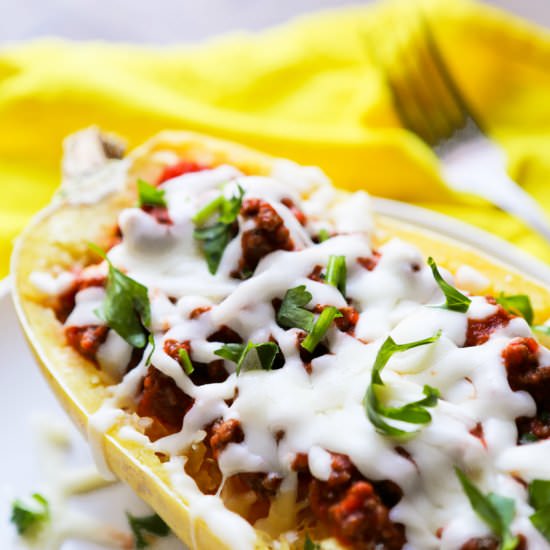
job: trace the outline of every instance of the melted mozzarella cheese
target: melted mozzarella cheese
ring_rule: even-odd
[[[483,319],[497,310],[482,297],[474,297],[466,314],[435,307],[445,300],[417,248],[395,239],[381,247],[377,266],[368,271],[359,260],[371,257],[369,199],[361,192],[348,196],[336,191],[321,172],[284,162],[277,165],[272,178],[245,176],[228,166],[177,177],[163,184],[173,225],[162,225],[140,209],[128,209],[119,214],[123,240],[108,253],[113,263],[149,288],[156,345],[151,363],[195,400],[179,432],[154,442],[154,448],[173,457],[165,466],[177,488],[192,496],[189,507],[235,548],[253,548],[254,533],[244,520],[223,508],[218,497],[202,495],[185,472],[180,454],[206,436],[205,427],[218,418],[239,420],[245,441],[228,445],[218,460],[224,479],[238,472],[274,472],[283,478],[283,486],[291,487],[296,480],[290,464],[297,453],[307,453],[311,474],[321,480],[329,479],[330,452],[346,454],[365,477],[372,480],[392,480],[403,489],[403,499],[391,510],[391,519],[406,526],[407,548],[418,550],[459,549],[469,538],[488,535],[487,527],[476,517],[453,472],[455,465],[475,475],[476,483],[485,491],[513,497],[517,503],[513,527],[526,536],[530,549],[547,547],[528,521],[531,510],[524,487],[511,475],[519,471],[524,479],[550,476],[544,458],[549,451],[547,442],[518,448],[515,418],[535,414],[534,400],[527,394],[510,390],[501,353],[512,338],[531,334],[523,319],[516,319],[494,333],[484,345],[463,348],[469,319]],[[221,193],[230,198],[239,185],[245,192],[244,199],[258,197],[269,202],[285,223],[297,248],[293,251],[275,251],[261,260],[252,277],[242,282],[230,277],[241,255],[240,236],[251,226],[241,219],[239,234],[227,247],[216,275],[209,273],[203,254],[193,237],[192,215]],[[304,284],[313,297],[310,306],[318,304],[345,308],[349,303],[335,287],[307,278],[316,266],[326,267],[330,255],[344,255],[347,268],[347,296],[360,315],[353,336],[332,326],[325,337],[330,352],[312,360],[310,374],[304,367],[297,344],[298,329],[285,330],[277,324],[272,303],[289,289]],[[442,331],[436,343],[393,355],[382,374],[391,404],[404,404],[420,398],[425,384],[438,388],[442,397],[432,411],[432,421],[401,443],[378,433],[367,417],[363,403],[377,352],[390,334],[398,344],[429,337]],[[285,359],[282,369],[244,372],[237,376],[233,362],[224,361],[230,376],[222,383],[195,386],[176,361],[162,351],[165,339],[191,341],[192,359],[203,364],[220,358],[214,353],[220,346],[207,337],[226,324],[248,342],[276,340]],[[82,290],[67,324],[99,323],[94,313],[103,298],[102,289]],[[143,360],[114,390],[111,408],[135,395],[147,370]],[[101,346],[99,363],[116,372],[118,361],[124,362],[129,352],[114,335]],[[485,289],[485,279],[469,268],[461,268],[459,280],[466,289]],[[94,433],[111,427],[118,416],[103,409],[91,424]],[[307,226],[302,228],[290,210],[279,201],[290,197],[308,216]],[[315,246],[311,238],[320,228],[340,234]],[[193,320],[188,315],[197,307],[211,308]],[[483,427],[484,441],[471,433],[478,423]]]

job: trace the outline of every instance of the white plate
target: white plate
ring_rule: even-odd
[[[9,522],[9,503],[13,495],[27,495],[40,489],[43,481],[39,467],[40,461],[35,454],[35,437],[30,427],[31,414],[38,414],[45,418],[66,418],[42,378],[20,330],[9,294],[9,284],[6,279],[0,283],[0,348],[2,356],[0,406],[0,432],[2,436],[2,453],[0,463],[0,550],[16,548],[14,541],[14,531]],[[389,200],[375,199],[375,208],[377,212],[436,231],[447,236],[457,238],[550,285],[550,268],[501,240],[480,230],[427,210]],[[79,499],[76,505],[119,528],[127,527],[124,511],[128,509],[136,513],[143,513],[143,506],[129,489],[120,484]],[[70,459],[71,464],[91,463],[87,447],[75,428],[70,427],[74,441],[74,451]],[[79,542],[71,542],[64,545],[64,550],[97,550],[100,546]]]
[[[15,497],[23,497],[42,491],[46,480],[44,474],[44,457],[40,455],[35,423],[59,423],[68,431],[71,441],[71,448],[67,455],[66,466],[68,472],[85,469],[92,464],[92,459],[85,441],[66,417],[41,375],[19,327],[9,291],[9,279],[0,281],[0,347],[1,353],[0,432],[2,436],[0,467],[0,550],[27,548],[17,541],[14,528],[10,523],[11,503]],[[71,507],[105,524],[125,532],[129,531],[125,514],[127,510],[138,516],[152,513],[150,509],[126,486],[119,483],[92,493],[71,498]],[[62,545],[63,550],[102,550],[104,546],[81,541],[71,540]],[[166,540],[160,546],[165,550],[182,550],[184,545]]]

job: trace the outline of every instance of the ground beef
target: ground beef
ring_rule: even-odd
[[[173,339],[166,339],[163,345],[163,349],[166,354],[176,361],[180,362],[179,355],[179,350],[184,349],[190,355],[190,341],[180,341]]]
[[[138,399],[137,414],[143,417],[150,417],[153,421],[152,425],[147,429],[147,434],[153,441],[181,430],[184,417],[193,404],[194,400],[180,389],[172,378],[164,374],[153,366],[150,366],[143,383],[143,389]]]
[[[164,352],[180,364],[179,349],[185,349],[189,356],[194,369],[189,376],[195,385],[202,385],[210,383],[217,383],[225,381],[228,376],[223,360],[216,360],[209,363],[199,363],[191,359],[191,347],[189,341],[180,341],[172,339],[167,339],[164,343]]]
[[[516,419],[516,423],[518,431],[518,443],[523,444],[550,438],[550,413],[547,411],[542,411],[532,418],[526,417],[521,417]]]
[[[503,351],[502,355],[506,368],[510,386],[514,391],[518,391],[522,390],[527,392],[533,397],[537,404],[539,410],[546,410],[550,409],[550,366],[540,366],[538,359],[538,351],[539,345],[535,339],[531,338],[514,338]]]
[[[459,550],[498,550],[500,547],[500,542],[497,538],[490,536],[483,537],[473,538],[467,541]],[[525,537],[522,535],[518,535],[519,541],[516,550],[527,550],[527,545]]]
[[[235,419],[223,420],[220,419],[213,424],[210,430],[209,443],[213,455],[215,459],[219,459],[219,454],[225,449],[228,444],[233,443],[241,443],[244,439],[244,434],[239,421]]]
[[[498,550],[500,543],[498,539],[494,537],[488,536],[486,537],[474,538],[470,539],[462,546],[460,550]]]
[[[481,422],[478,422],[469,432],[471,435],[479,439],[483,445],[485,448],[486,446],[486,442],[484,436],[484,431],[483,426]]]
[[[483,319],[468,319],[468,323],[466,339],[464,347],[468,347],[480,345],[486,342],[494,331],[507,325],[510,320],[513,316],[511,315],[499,305],[498,306],[497,312]]]
[[[191,161],[182,160],[182,161],[170,166],[165,167],[161,175],[158,180],[157,185],[158,185],[168,180],[187,173],[198,172],[204,170],[211,169],[211,167],[198,163]]]
[[[375,250],[373,250],[371,257],[359,257],[357,260],[360,265],[369,271],[373,271],[378,264],[381,257],[381,253]]]
[[[65,328],[65,336],[68,344],[83,356],[90,360],[95,361],[97,352],[101,344],[106,340],[109,329],[107,326],[90,325],[88,326],[70,326]]]
[[[173,221],[169,214],[168,208],[164,206],[157,206],[143,205],[142,210],[149,214],[160,224],[165,225],[173,225]]]
[[[359,319],[359,313],[354,307],[348,306],[349,307],[339,308],[340,313],[342,313],[342,317],[337,318],[334,320],[335,324],[340,331],[349,333],[353,335],[355,327]]]
[[[299,484],[307,486],[307,497],[314,516],[326,525],[330,534],[354,549],[371,550],[379,546],[387,550],[400,550],[405,543],[404,527],[391,521],[389,517],[389,509],[399,501],[402,495],[400,489],[392,482],[371,483],[362,476],[346,455],[332,453],[332,470],[328,480],[324,482],[310,476],[307,463],[307,454],[298,454],[293,462],[293,467],[299,474]]]
[[[104,287],[106,282],[106,276],[96,274],[90,275],[85,271],[81,271],[76,274],[75,279],[68,290],[56,297],[55,301],[52,305],[57,319],[62,323],[64,323],[74,308],[75,306],[76,294],[82,290],[92,287]]]
[[[206,338],[208,342],[218,342],[227,344],[230,343],[243,343],[241,336],[235,331],[226,325],[223,325],[217,330]]]
[[[296,345],[301,359],[304,365],[305,370],[311,375],[312,369],[311,361],[316,358],[329,353],[329,349],[321,342],[316,346],[313,352],[310,352],[304,348],[301,344],[305,339],[307,337],[307,333],[301,331],[297,334]]]
[[[247,278],[255,269],[261,259],[270,253],[277,250],[294,250],[294,244],[282,219],[268,202],[256,198],[244,200],[240,213],[245,220],[253,220],[255,227],[244,231],[241,238],[242,255],[237,270],[231,274],[236,278]]]
[[[308,278],[314,281],[319,282],[323,282],[324,280],[323,273],[323,266],[319,265],[315,265],[313,269],[308,276]]]
[[[194,309],[190,312],[189,317],[191,319],[196,319],[202,315],[210,310],[211,310],[211,306],[202,306]]]
[[[295,204],[290,198],[285,198],[281,200],[282,204],[286,206],[293,214],[301,225],[305,226],[307,222],[307,219],[305,215]]]
[[[352,334],[357,323],[359,319],[359,313],[354,307],[348,306],[339,309],[339,310],[343,317],[338,317],[334,319],[334,323],[340,331],[345,332]],[[315,305],[312,311],[317,314],[319,314],[328,306],[324,305]]]

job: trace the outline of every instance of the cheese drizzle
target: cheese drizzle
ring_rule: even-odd
[[[274,472],[282,478],[281,495],[295,495],[298,479],[290,464],[297,453],[306,453],[312,475],[323,481],[330,473],[330,452],[346,454],[368,480],[392,480],[403,490],[403,498],[391,511],[391,519],[406,526],[407,550],[457,550],[470,538],[488,536],[489,530],[474,513],[454,473],[455,466],[474,474],[478,487],[516,500],[516,513],[510,531],[524,535],[531,550],[548,548],[548,543],[530,522],[527,491],[515,476],[528,482],[536,477],[550,479],[550,440],[518,446],[515,418],[535,415],[535,402],[527,393],[511,391],[501,353],[512,338],[532,336],[525,319],[513,318],[505,327],[495,330],[485,344],[464,348],[468,319],[484,319],[497,309],[482,296],[468,295],[471,301],[465,312],[436,308],[444,296],[419,251],[411,244],[393,239],[381,247],[376,269],[366,269],[359,260],[372,257],[371,240],[373,226],[368,195],[360,191],[351,195],[337,191],[320,171],[280,160],[269,177],[245,176],[229,165],[176,177],[161,184],[172,225],[161,224],[139,207],[124,210],[118,218],[123,240],[108,252],[111,263],[148,288],[155,345],[150,362],[195,401],[178,432],[153,442],[153,449],[172,458],[164,465],[176,487],[191,496],[190,508],[233,548],[253,548],[256,533],[244,519],[224,508],[219,497],[202,495],[183,467],[185,451],[205,437],[205,427],[218,418],[239,420],[245,440],[227,445],[218,462],[224,479],[239,472]],[[241,235],[251,227],[250,220],[239,220],[239,233],[227,244],[216,273],[212,274],[193,234],[195,213],[221,194],[230,199],[242,187],[244,199],[259,198],[269,203],[286,224],[296,250],[272,252],[262,259],[250,278],[243,281],[230,277],[241,256]],[[394,407],[422,399],[425,384],[438,389],[441,397],[430,411],[433,420],[402,443],[380,434],[366,416],[362,402],[380,346],[390,336],[399,344],[429,338],[440,331],[441,335],[433,344],[405,351],[390,358],[384,370],[385,401]],[[250,343],[276,341],[284,358],[283,368],[235,373],[236,363],[224,361],[230,376],[223,382],[195,386],[177,361],[163,351],[164,340],[191,341],[191,360],[205,364],[220,358],[214,353],[221,345],[206,338],[225,324]],[[311,305],[346,307],[349,299],[360,315],[352,335],[331,325],[324,338],[329,352],[311,360],[311,373],[305,369],[296,342],[300,329],[279,326],[272,302],[302,284],[312,296]],[[119,405],[136,396],[146,371],[147,347],[142,362],[111,389],[113,397],[92,424],[95,431],[112,427]],[[105,296],[101,288],[82,289],[65,326],[104,325],[95,313]],[[112,330],[97,354],[100,366],[119,378],[132,350],[129,345]],[[317,265],[326,269],[330,257],[344,257],[345,288],[307,278]],[[304,228],[281,199],[290,198],[308,217]],[[484,278],[466,266],[461,276],[481,288]],[[313,238],[322,231],[337,235],[316,244]],[[550,351],[540,347],[541,363],[550,364]],[[200,306],[211,309],[192,319],[190,313]],[[478,424],[483,427],[484,441],[471,433]],[[293,530],[291,513],[280,530]],[[33,280],[53,286],[41,273]],[[400,444],[412,460],[395,449]],[[285,433],[278,442],[276,432]]]

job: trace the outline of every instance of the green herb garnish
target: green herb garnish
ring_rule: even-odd
[[[427,262],[431,269],[435,280],[444,294],[446,299],[445,303],[442,307],[449,310],[465,313],[468,309],[471,302],[470,298],[461,293],[443,279],[433,258],[429,257]]]
[[[124,274],[113,266],[103,250],[89,242],[90,248],[108,262],[109,270],[106,286],[106,296],[100,308],[96,313],[111,328],[133,347],[142,348],[147,345],[151,318],[150,305],[147,288]]]
[[[420,346],[426,345],[437,341],[441,334],[440,330],[435,336],[420,340],[403,344],[396,344],[392,338],[388,337],[382,345],[376,357],[371,376],[371,383],[366,392],[363,402],[368,418],[380,434],[395,437],[401,437],[409,435],[417,431],[406,431],[388,424],[384,418],[396,420],[412,424],[428,424],[431,420],[431,415],[426,408],[436,406],[439,396],[439,390],[425,384],[423,391],[425,398],[399,407],[389,407],[382,404],[380,393],[385,385],[380,374],[394,353],[401,352]]]
[[[221,345],[223,346],[214,352],[217,355],[233,362],[237,364],[236,372],[237,376],[243,371],[258,370],[271,370],[275,358],[279,352],[279,348],[277,344],[273,342],[267,342],[255,344],[249,341],[247,344],[239,344],[233,343]]]
[[[157,188],[142,179],[137,179],[138,199],[138,204],[140,207],[147,206],[153,206],[166,207],[167,205],[165,198],[165,191]]]
[[[303,308],[312,300],[312,294],[306,290],[305,284],[297,287],[287,290],[277,314],[277,323],[284,328],[299,328],[308,332],[312,330],[315,318],[313,313]]]
[[[486,496],[472,483],[463,471],[455,466],[455,471],[465,493],[468,498],[473,509],[480,518],[486,523],[493,533],[501,540],[500,550],[514,550],[517,546],[519,542],[519,538],[511,534],[510,527],[515,514],[515,503],[512,498],[504,497],[491,492]]]
[[[151,344],[151,350],[146,360],[145,365],[148,366],[151,364],[151,360],[154,352],[156,348],[156,344],[154,339],[154,335],[150,332],[148,336],[148,342],[150,346]]]
[[[224,251],[232,236],[232,226],[237,218],[242,203],[242,199],[244,195],[244,190],[239,186],[237,195],[229,199],[221,195],[203,207],[191,220],[196,224],[200,226],[216,213],[218,213],[219,217],[217,222],[211,226],[202,228],[195,229],[194,234],[195,239],[202,243],[202,249],[207,261],[208,268],[211,274],[215,274],[217,270]]]
[[[302,342],[301,346],[309,352],[313,352],[318,344],[324,337],[330,326],[335,318],[342,317],[342,313],[334,306],[327,306],[321,313],[314,324],[311,331]]]
[[[156,514],[143,517],[137,517],[126,511],[126,515],[135,540],[135,547],[138,549],[142,549],[148,547],[150,543],[146,535],[148,534],[158,537],[167,537],[170,533],[170,529],[164,521]]]
[[[309,333],[300,345],[309,352],[313,352],[315,348],[322,339],[326,333],[334,319],[342,316],[338,309],[333,306],[329,306],[324,309],[316,320],[314,314],[303,307],[311,301],[312,297],[311,293],[307,291],[305,285],[303,285],[287,290],[277,314],[277,323],[284,328],[299,328]]]
[[[528,489],[529,493],[529,503],[536,511],[529,517],[532,523],[543,535],[550,542],[550,480],[540,480],[536,479],[531,482]]]
[[[323,228],[319,231],[318,238],[319,243],[325,242],[326,240],[330,239],[330,234],[328,230],[324,228]]]
[[[23,501],[19,499],[15,500],[12,504],[11,522],[15,525],[19,535],[27,537],[34,537],[46,523],[50,517],[49,502],[40,494],[36,493],[27,501]]]
[[[308,534],[306,534],[306,537],[304,542],[304,546],[303,550],[321,550],[321,548],[319,544],[318,543],[314,543],[310,538]]]
[[[496,302],[502,306],[509,313],[523,317],[530,326],[533,322],[534,314],[529,296],[525,295],[507,295],[501,292],[497,298],[496,296]]]
[[[345,256],[330,255],[325,277],[325,282],[339,289],[343,296],[345,296],[347,271],[346,267]]]
[[[178,353],[179,362],[188,376],[194,372],[194,368],[192,363],[190,359],[188,351],[184,348],[179,348]]]

